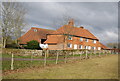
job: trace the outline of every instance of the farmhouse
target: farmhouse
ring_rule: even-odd
[[[96,50],[107,49],[107,47],[100,43],[98,38],[93,35],[93,34],[83,27],[76,27],[74,26],[74,22],[72,18],[68,23],[69,24],[64,25],[58,29],[56,30],[51,30],[39,28],[32,27],[28,32],[19,38],[21,46],[22,45],[23,45],[32,40],[36,40],[41,44],[46,44],[48,45],[48,49],[51,50],[63,50],[64,48],[64,50],[68,49],[66,50],[73,49],[83,49]]]

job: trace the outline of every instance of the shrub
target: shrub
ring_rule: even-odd
[[[25,48],[30,49],[40,49],[39,44],[39,42],[35,40],[34,40],[27,42],[27,46],[25,46]]]

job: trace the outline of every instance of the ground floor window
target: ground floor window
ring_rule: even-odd
[[[88,49],[88,46],[85,46],[85,49]]]
[[[101,50],[101,47],[98,47],[98,50]]]
[[[72,44],[68,43],[67,46],[68,48],[72,48]]]
[[[82,45],[79,45],[79,48],[82,49]]]

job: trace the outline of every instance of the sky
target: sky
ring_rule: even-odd
[[[27,2],[25,3],[27,10],[28,8],[26,16],[25,14],[25,18],[26,20],[28,25],[26,26],[24,30],[27,31],[33,26],[34,27],[49,29],[53,29],[54,30],[62,26],[62,23],[65,19],[65,17],[69,17],[74,19],[75,26],[78,27],[82,26],[86,29],[87,29],[98,38],[99,38],[100,42],[106,45],[107,43],[118,42],[118,3],[116,2]],[[68,23],[66,22],[65,22],[66,24]]]

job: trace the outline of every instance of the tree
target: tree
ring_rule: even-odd
[[[107,43],[107,46],[110,48],[118,48],[118,43]]]
[[[1,25],[2,31],[2,38],[3,48],[5,48],[6,44],[6,42],[9,36],[11,36],[13,38],[17,39],[20,35],[25,24],[24,18],[26,11],[26,10],[23,5],[23,3],[13,2],[2,2],[1,9],[2,15],[1,13],[2,27]]]
[[[39,44],[39,42],[35,40],[33,40],[28,42],[27,41],[27,46],[24,48],[31,49],[40,49]]]

